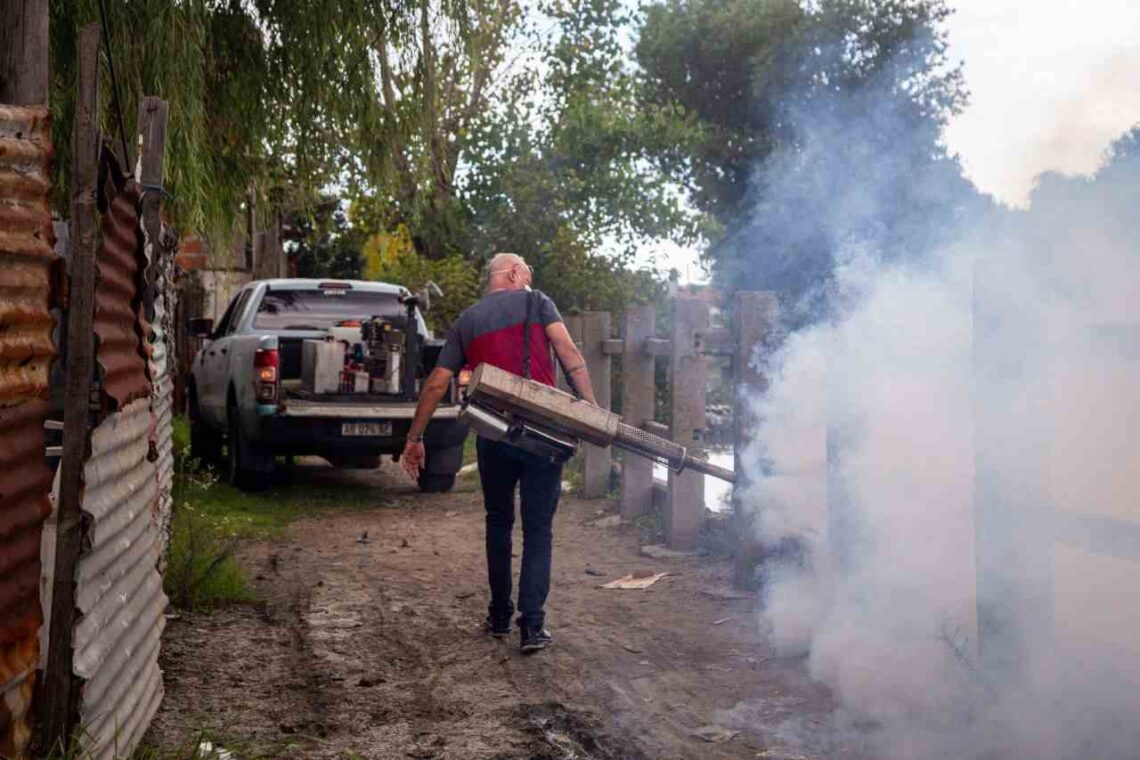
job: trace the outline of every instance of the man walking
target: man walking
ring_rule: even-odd
[[[415,479],[424,465],[423,431],[457,371],[486,363],[554,387],[557,373],[549,351],[552,346],[564,370],[586,402],[596,403],[584,360],[570,336],[552,299],[530,287],[534,270],[518,255],[500,252],[489,263],[487,288],[481,300],[463,312],[449,330],[440,358],[422,390],[402,456],[403,468]],[[486,554],[491,597],[485,629],[495,638],[509,637],[513,612],[511,559],[515,487],[519,488],[524,540],[518,598],[521,650],[525,655],[547,648],[553,640],[544,626],[544,605],[549,591],[552,545],[552,525],[561,487],[562,466],[506,443],[479,438],[476,445],[486,513]]]

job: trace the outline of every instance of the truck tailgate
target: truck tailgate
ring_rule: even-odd
[[[415,405],[410,403],[390,402],[367,402],[323,401],[316,399],[291,399],[284,400],[279,409],[279,415],[285,417],[326,418],[396,420],[412,419],[415,411]],[[432,416],[433,420],[457,419],[460,410],[458,406],[441,404]]]

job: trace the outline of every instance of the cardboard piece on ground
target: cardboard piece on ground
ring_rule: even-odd
[[[632,573],[623,577],[602,585],[603,589],[638,590],[643,590],[648,588],[654,584],[659,580],[669,574],[668,572],[662,572],[640,577],[636,577]]]

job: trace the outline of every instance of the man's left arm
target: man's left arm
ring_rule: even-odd
[[[423,442],[423,435],[430,420],[443,397],[447,392],[454,374],[451,370],[437,365],[430,374],[422,388],[401,458],[401,462],[404,468],[412,478],[418,478],[426,457],[426,453]]]
[[[597,404],[585,361],[574,342],[563,322],[557,321],[547,325],[545,329],[548,339],[554,348],[567,376],[573,380],[575,386],[584,399],[593,405]]]

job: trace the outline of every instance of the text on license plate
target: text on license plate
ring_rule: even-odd
[[[392,433],[392,424],[389,422],[343,422],[341,432],[342,436],[390,436]]]

